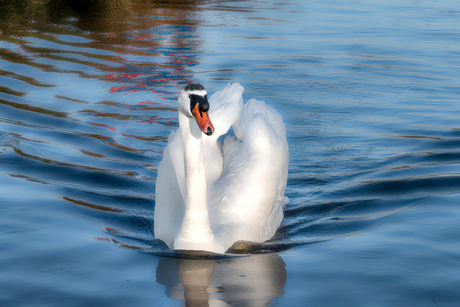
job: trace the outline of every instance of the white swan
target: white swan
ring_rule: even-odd
[[[251,99],[243,106],[242,95],[244,88],[235,83],[216,93],[208,101],[206,89],[201,84],[189,84],[179,93],[178,108],[180,128],[169,136],[163,159],[159,164],[156,185],[156,200],[154,216],[154,229],[155,237],[165,242],[169,248],[179,250],[202,250],[223,254],[233,243],[240,240],[262,242],[271,238],[275,233],[283,218],[282,204],[287,180],[289,154],[286,136],[286,131],[282,118],[274,109],[263,102]],[[222,143],[218,141],[219,136],[225,134],[233,124],[234,136],[227,136]]]

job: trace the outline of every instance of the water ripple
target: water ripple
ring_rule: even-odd
[[[242,2],[233,4],[206,3],[209,15],[235,11],[259,29],[271,28],[270,36],[262,30],[257,36],[238,30],[234,20],[235,32],[227,40],[279,48],[288,41],[292,50],[261,62],[254,47],[238,46],[248,58],[234,58],[234,65],[228,65],[222,59],[230,54],[225,44],[211,56],[222,63],[221,67],[200,65],[201,57],[207,55],[205,40],[197,29],[197,23],[207,27],[211,33],[220,24],[201,20],[198,13],[185,18],[179,13],[142,18],[144,12],[138,11],[135,19],[144,24],[125,22],[122,7],[106,13],[121,20],[99,20],[104,30],[92,32],[83,30],[100,17],[83,15],[77,18],[63,18],[60,25],[51,21],[46,27],[3,37],[0,53],[0,111],[0,162],[2,175],[55,189],[52,195],[69,203],[82,215],[103,226],[103,232],[94,236],[99,240],[142,252],[171,257],[183,257],[153,238],[154,195],[156,168],[162,156],[169,133],[178,127],[176,101],[179,89],[202,75],[213,89],[222,85],[221,80],[232,81],[236,74],[249,74],[247,95],[262,95],[276,103],[287,90],[298,99],[277,105],[289,128],[289,141],[292,154],[284,220],[274,239],[259,245],[241,241],[230,249],[230,254],[275,252],[301,245],[325,241],[362,232],[385,223],[398,213],[438,196],[459,194],[460,174],[459,131],[452,128],[457,119],[448,103],[402,103],[400,99],[410,99],[400,93],[410,88],[411,92],[449,100],[456,91],[452,85],[438,86],[442,79],[439,72],[392,48],[367,44],[356,45],[345,40],[339,44],[344,51],[340,58],[333,56],[327,47],[324,54],[307,48],[305,54],[297,52],[295,42],[299,34],[311,35],[303,30],[295,35],[279,32],[277,26],[290,21],[274,16],[292,4],[278,3],[269,10],[260,3],[248,6]],[[436,118],[452,126],[445,130],[404,124]],[[369,87],[377,88],[396,99],[371,105]],[[341,34],[339,30],[330,30],[315,43],[324,46]],[[276,87],[266,88],[264,75],[275,70],[280,83]],[[286,14],[306,13],[294,6]],[[345,72],[350,78],[336,78],[336,71]],[[283,78],[296,79],[296,85],[285,83]],[[343,100],[336,102],[337,93],[344,93]],[[402,81],[396,85],[389,77]],[[310,99],[305,98],[307,88]]]

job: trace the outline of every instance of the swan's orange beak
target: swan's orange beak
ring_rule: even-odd
[[[198,102],[192,110],[192,113],[196,120],[199,126],[201,131],[207,135],[210,136],[214,131],[215,130],[209,116],[208,112],[200,111]]]

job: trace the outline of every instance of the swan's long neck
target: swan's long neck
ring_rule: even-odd
[[[174,249],[182,249],[205,250],[217,252],[223,252],[221,246],[217,241],[212,230],[208,212],[207,199],[207,191],[203,144],[202,139],[203,134],[200,129],[194,118],[190,118],[179,112],[179,119],[184,145],[186,190],[185,211],[181,229],[175,240]]]

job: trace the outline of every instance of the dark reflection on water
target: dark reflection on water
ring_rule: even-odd
[[[0,301],[2,306],[29,305],[141,305],[170,306],[174,305],[295,306],[300,304],[349,306],[453,304],[458,301],[460,245],[458,223],[460,142],[458,96],[458,4],[427,1],[354,2],[178,1],[101,0],[85,1],[0,1],[0,247]],[[283,115],[288,131],[290,162],[285,219],[273,240],[259,244],[239,241],[226,255],[186,254],[171,251],[153,235],[156,169],[171,130],[177,129],[176,99],[179,89],[193,81],[202,82],[212,94],[230,82],[240,82],[245,88],[244,100],[254,97],[270,103]]]

